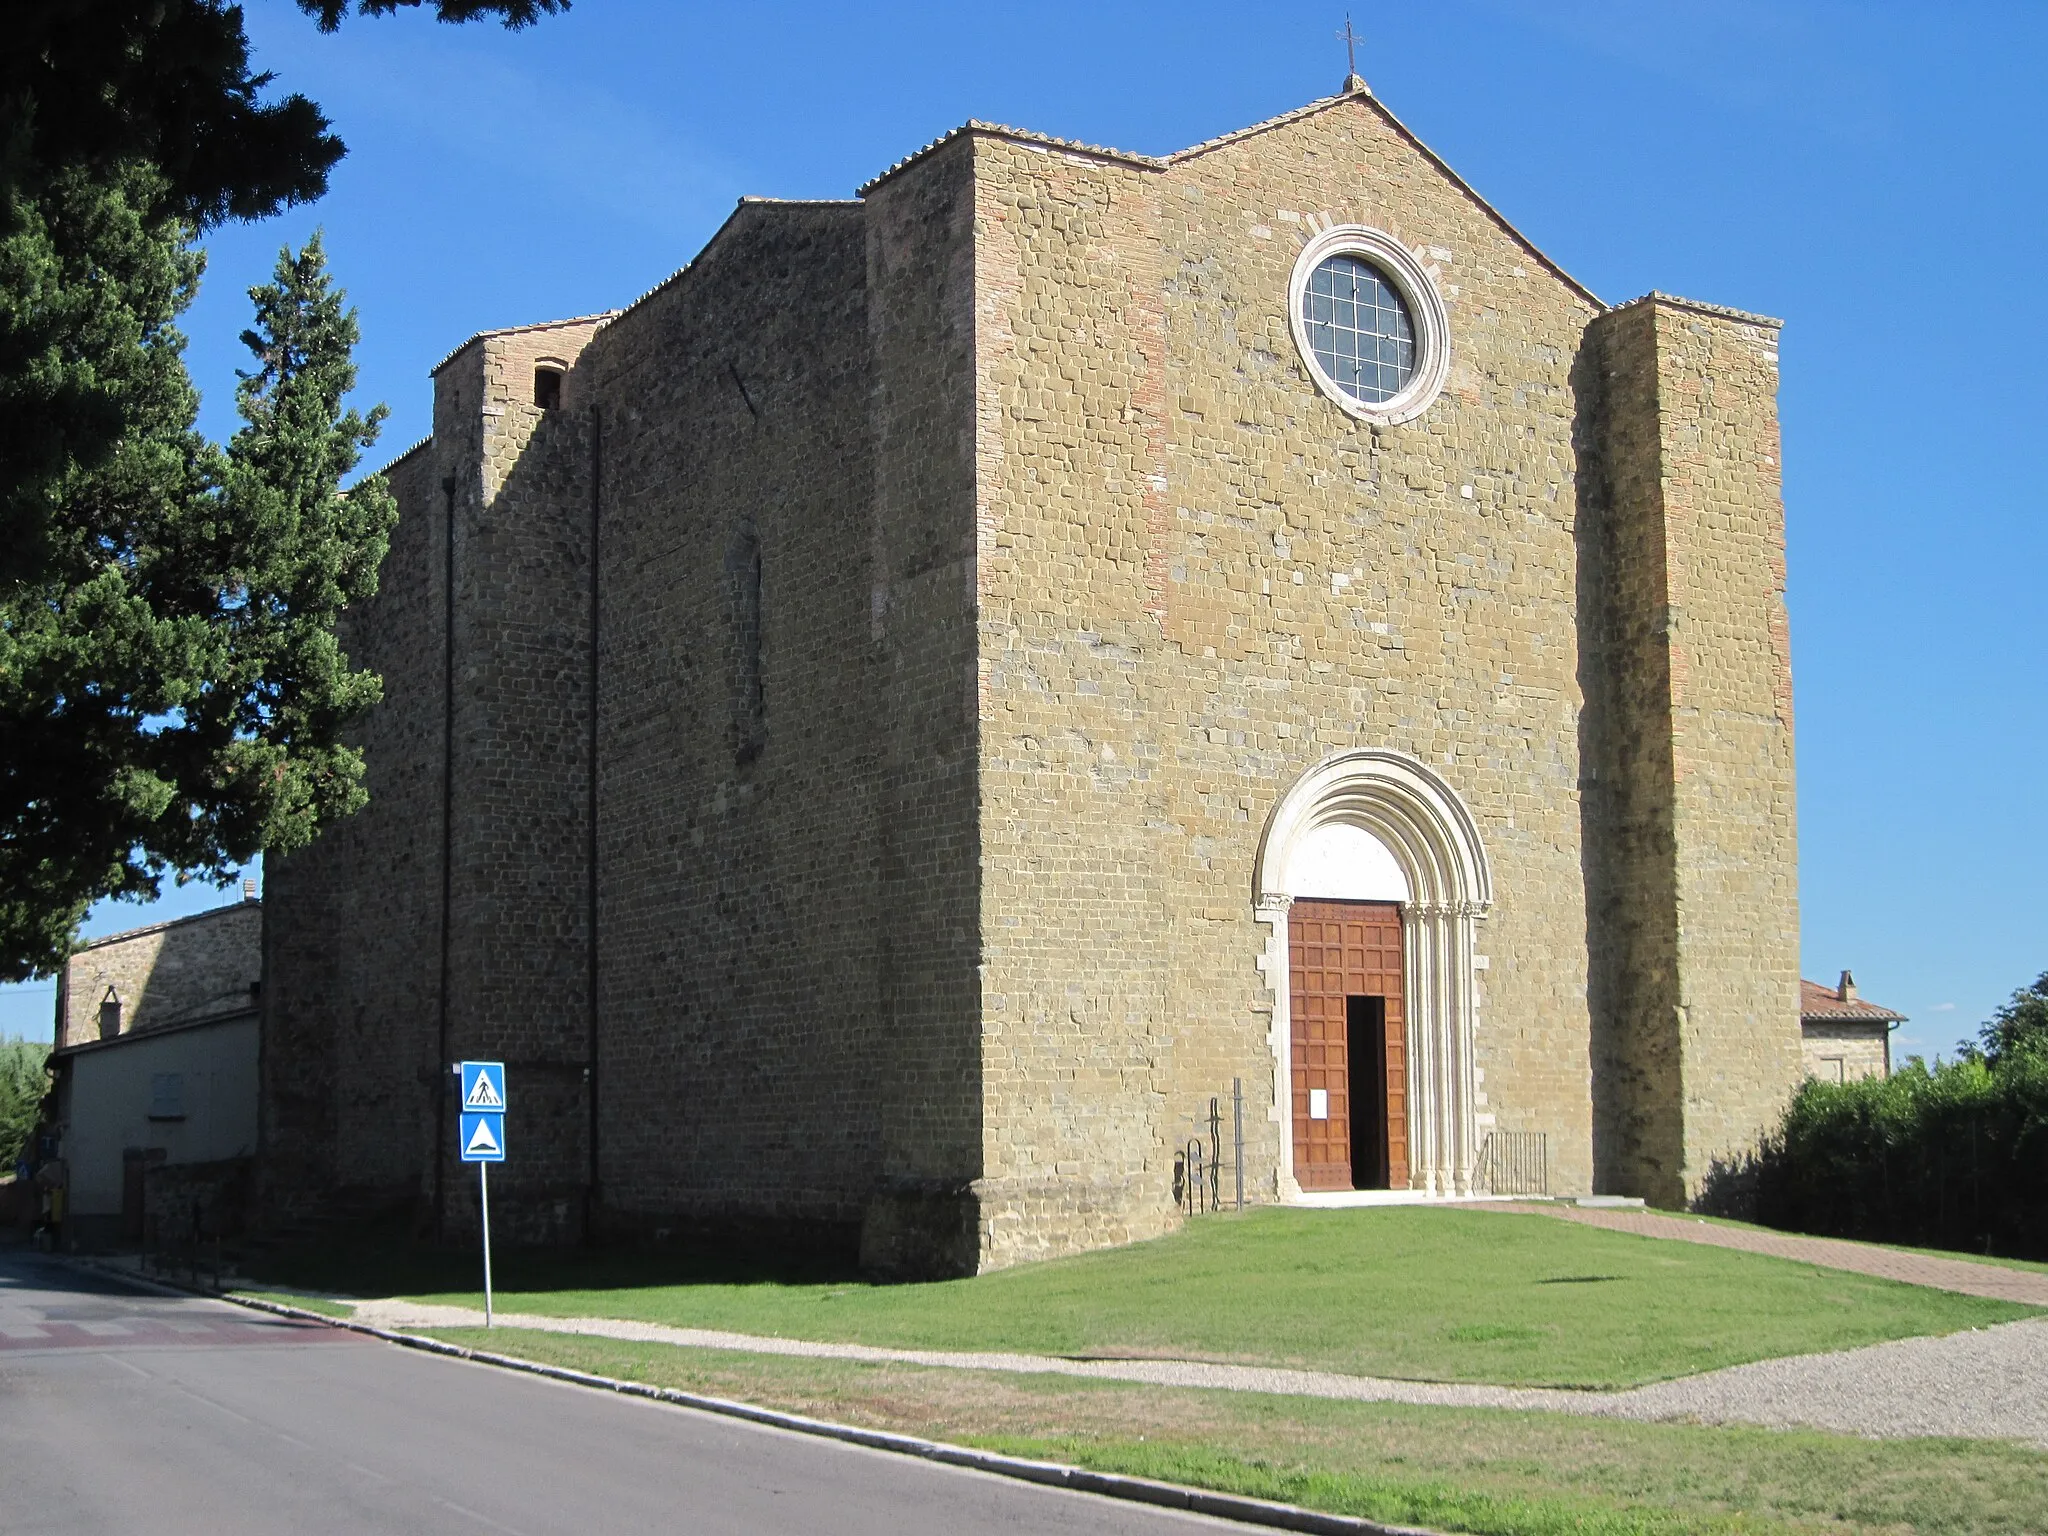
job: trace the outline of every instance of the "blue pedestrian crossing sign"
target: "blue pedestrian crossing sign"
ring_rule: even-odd
[[[461,1088],[458,1143],[462,1162],[480,1162],[505,1161],[504,1121],[506,1104],[504,1068],[502,1062],[480,1061],[463,1061],[458,1066]]]
[[[458,1146],[461,1162],[479,1164],[479,1197],[486,1327],[493,1326],[493,1315],[488,1164],[506,1161],[504,1126],[506,1106],[504,1067],[502,1062],[464,1061],[454,1065],[460,1083]]]
[[[503,1114],[506,1107],[504,1069],[501,1062],[465,1061],[460,1063],[461,1091],[461,1109],[463,1113]]]
[[[503,1123],[505,1118],[500,1114],[463,1112],[459,1119],[459,1139],[461,1160],[465,1162],[501,1162],[505,1160]]]

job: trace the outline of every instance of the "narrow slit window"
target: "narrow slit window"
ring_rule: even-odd
[[[733,638],[733,737],[736,762],[744,764],[759,756],[765,744],[765,704],[763,678],[762,589],[762,562],[759,538],[751,528],[746,528],[735,539],[727,563]]]

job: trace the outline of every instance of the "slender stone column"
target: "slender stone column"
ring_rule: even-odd
[[[1293,1172],[1292,1119],[1292,1081],[1289,1057],[1289,1036],[1291,1013],[1291,988],[1288,958],[1288,913],[1294,897],[1278,892],[1259,896],[1255,908],[1255,920],[1268,925],[1271,931],[1260,967],[1275,997],[1268,1038],[1274,1061],[1274,1089],[1270,1114],[1281,1129],[1277,1141],[1279,1152],[1274,1185],[1276,1198],[1287,1202],[1302,1194]]]

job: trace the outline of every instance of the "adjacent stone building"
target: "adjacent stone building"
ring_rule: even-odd
[[[1889,1076],[1891,1066],[1891,1032],[1907,1020],[1904,1015],[1861,997],[1852,974],[1843,970],[1836,988],[1801,979],[1802,1066],[1806,1076],[1831,1083]]]
[[[68,959],[58,978],[53,1038],[57,1050],[232,1016],[256,1015],[262,976],[262,909],[253,880],[244,882],[243,899],[235,904],[87,940]]]
[[[1241,1084],[1251,1199],[1450,1198],[1519,1181],[1684,1203],[1714,1157],[1748,1147],[1800,1078],[1792,722],[1776,416],[1777,321],[1658,294],[1609,307],[1533,247],[1354,79],[1334,98],[1162,159],[970,122],[840,202],[745,201],[694,262],[622,312],[478,335],[437,368],[434,433],[390,469],[403,511],[376,601],[349,617],[350,655],[384,675],[386,699],[365,726],[371,807],[271,870],[264,1101],[268,1197],[286,1205],[348,1182],[412,1188],[441,1231],[473,1220],[451,1142],[450,1061],[505,1058],[511,1103],[501,1219],[533,1239],[726,1221],[801,1228],[852,1245],[880,1272],[958,1272],[1154,1235],[1174,1223],[1173,1158],[1190,1122]]]
[[[60,1239],[68,1249],[144,1242],[146,1211],[160,1220],[173,1203],[184,1235],[200,1220],[216,1233],[240,1219],[240,1196],[257,1146],[263,910],[248,881],[241,903],[89,940],[70,957],[59,977],[52,1058],[56,1171],[62,1182]]]

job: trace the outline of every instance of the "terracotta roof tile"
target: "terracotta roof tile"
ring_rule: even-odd
[[[1809,1020],[1875,1022],[1906,1021],[1906,1016],[1895,1011],[1861,999],[1843,1001],[1837,989],[1801,979],[1801,1022]]]

